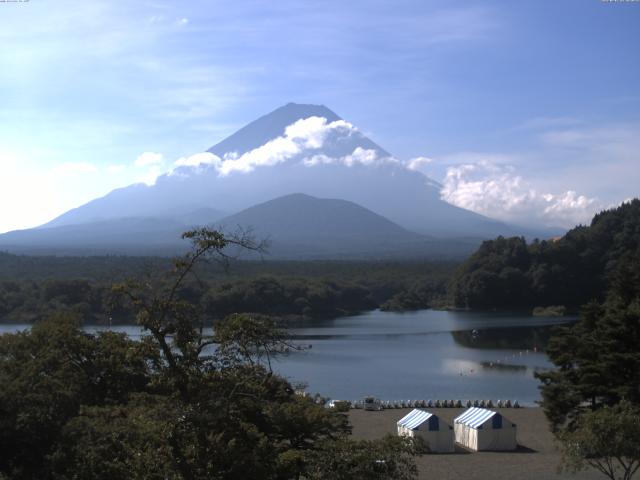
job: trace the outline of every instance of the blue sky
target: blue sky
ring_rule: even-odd
[[[0,201],[4,205],[0,231],[34,226],[108,191],[138,181],[150,181],[179,158],[204,150],[246,123],[289,101],[325,104],[402,160],[426,156],[422,171],[445,185],[443,196],[451,202],[501,219],[524,222],[545,204],[541,199],[551,194],[556,200],[546,222],[568,225],[585,220],[595,211],[638,195],[640,156],[640,2],[604,2],[599,0],[445,1],[213,1],[167,2],[35,1],[0,4]]]

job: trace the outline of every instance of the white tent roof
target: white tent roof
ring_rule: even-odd
[[[429,419],[433,414],[429,412],[417,409],[413,409],[411,412],[402,418],[397,422],[399,426],[400,425],[413,430],[417,428]]]
[[[483,424],[492,417],[498,413],[496,412],[481,408],[473,407],[464,412],[459,416],[455,418],[454,422],[457,423],[466,425],[472,428],[476,428]]]

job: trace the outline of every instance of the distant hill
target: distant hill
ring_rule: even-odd
[[[443,240],[422,235],[407,230],[384,217],[353,202],[337,199],[322,199],[299,193],[284,196],[253,206],[219,221],[216,226],[231,233],[239,228],[250,228],[256,239],[267,239],[269,244],[266,258],[298,260],[303,259],[405,259],[413,258],[432,259],[462,259],[471,253],[482,241],[478,238],[460,238]]]
[[[189,225],[172,220],[152,218],[133,218],[114,219],[71,225],[15,231],[0,235],[0,249],[17,253],[44,255],[92,255],[115,254],[148,255],[173,255],[184,250],[187,244],[179,238],[183,232],[189,229]]]
[[[271,259],[297,259],[462,258],[469,254],[481,241],[477,238],[440,240],[408,231],[387,219],[352,202],[336,199],[320,199],[304,194],[291,194],[259,204],[215,222],[202,223],[232,234],[237,228],[250,229],[257,240],[268,239],[269,247],[264,256]],[[187,224],[168,219],[146,218],[124,218],[64,226],[15,231],[0,236],[0,249],[17,253],[48,255],[97,255],[110,254],[155,255],[174,255],[183,252],[189,245],[180,238],[183,232],[199,224]],[[190,215],[194,219],[209,218],[207,210]]]
[[[483,308],[531,308],[537,306],[564,305],[574,309],[592,300],[602,301],[608,286],[622,275],[639,275],[638,271],[623,272],[639,262],[640,254],[640,200],[635,199],[618,207],[595,215],[590,225],[576,227],[563,236],[554,240],[528,243],[522,238],[500,238],[484,242],[476,252],[459,267],[451,288],[454,302],[460,307]]]
[[[270,239],[269,256],[284,257],[318,257],[352,255],[380,255],[387,256],[397,254],[424,242],[427,238],[407,230],[383,217],[352,202],[336,199],[320,199],[304,194],[290,194],[249,208],[223,219],[219,223],[227,230],[233,230],[236,226],[251,227],[257,237]]]

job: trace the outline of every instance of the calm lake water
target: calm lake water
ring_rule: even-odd
[[[551,318],[489,313],[423,311],[400,313],[374,311],[355,316],[306,323],[290,329],[299,344],[312,346],[307,350],[290,354],[274,363],[274,369],[294,382],[306,382],[309,392],[337,399],[359,399],[365,395],[374,395],[385,400],[442,399],[505,399],[517,400],[522,404],[532,404],[539,399],[538,382],[533,376],[534,372],[552,367],[543,351],[552,326],[574,320],[570,318]],[[135,326],[119,326],[112,329],[125,332],[134,337],[139,336],[141,330]],[[0,333],[25,329],[28,325],[0,325]],[[88,331],[100,331],[101,327],[86,327]]]

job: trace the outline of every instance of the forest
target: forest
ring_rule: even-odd
[[[499,309],[516,308],[531,309],[538,306],[564,306],[575,312],[582,305],[590,301],[603,301],[613,273],[622,265],[629,262],[640,254],[640,200],[636,199],[616,208],[596,214],[589,226],[579,226],[571,230],[563,237],[551,240],[536,240],[530,243],[519,237],[507,238],[500,237],[494,240],[484,242],[477,251],[458,268],[449,287],[449,297],[452,303],[458,307],[476,309]]]
[[[224,265],[214,262],[199,265],[193,278],[181,286],[179,294],[183,299],[199,304],[216,319],[232,313],[259,313],[289,319],[339,317],[377,308],[394,311],[440,308],[498,309],[531,311],[537,307],[562,306],[574,313],[584,304],[592,300],[603,301],[613,271],[621,264],[638,255],[640,247],[640,200],[635,200],[596,215],[589,226],[578,226],[559,239],[527,241],[522,237],[502,238],[486,241],[462,265],[449,261],[252,261],[238,259]],[[131,323],[134,318],[113,299],[110,285],[128,278],[153,279],[171,266],[171,259],[159,257],[50,257],[22,256],[0,253],[0,323],[32,323],[54,312],[72,312],[86,324]]]
[[[199,263],[207,256],[220,257],[228,240],[218,232],[203,230],[187,234],[193,242],[193,251],[174,261],[174,267],[152,281],[127,280],[114,285],[112,292],[146,332],[138,341],[110,330],[92,334],[83,332],[78,314],[59,312],[35,324],[32,329],[0,336],[0,479],[112,480],[139,479],[328,479],[416,479],[417,471],[414,457],[426,448],[422,442],[390,436],[373,441],[353,440],[347,415],[324,407],[325,399],[296,392],[290,383],[271,369],[271,359],[298,348],[271,317],[231,314],[218,323],[214,333],[208,336],[198,327],[209,317],[200,304],[190,302],[180,291]]]
[[[452,262],[386,262],[336,261],[281,262],[236,260],[227,265],[211,262],[198,265],[197,274],[182,286],[179,293],[181,298],[200,304],[216,319],[237,312],[274,315],[287,319],[334,317],[352,314],[377,308],[396,310],[426,308],[444,303],[447,285],[455,268]],[[158,257],[46,257],[22,256],[0,253],[0,323],[33,323],[55,312],[71,312],[87,324],[130,323],[135,320],[126,309],[121,309],[111,292],[111,284],[128,279],[154,279],[171,266],[170,259]]]
[[[563,464],[576,471],[588,465],[607,474],[615,461],[627,473],[638,470],[640,409],[640,312],[640,201],[636,200],[595,216],[590,226],[578,227],[559,240],[528,243],[519,238],[489,240],[463,265],[444,263],[311,262],[307,263],[203,262],[208,253],[219,260],[228,241],[219,233],[205,230],[186,233],[195,245],[193,251],[179,259],[70,258],[1,256],[0,311],[6,321],[34,322],[33,329],[0,336],[0,478],[123,478],[333,478],[412,479],[417,476],[415,457],[425,451],[425,445],[391,436],[374,441],[353,440],[346,415],[322,407],[325,399],[297,394],[291,384],[271,370],[271,359],[298,347],[288,337],[281,319],[343,315],[373,308],[400,309],[434,307],[454,301],[470,308],[508,308],[538,305],[582,306],[580,321],[557,329],[550,338],[547,330],[533,332],[531,338],[506,336],[478,346],[491,348],[518,340],[524,348],[544,343],[555,369],[535,373],[541,383],[542,406],[563,449]],[[110,330],[92,334],[82,331],[83,323],[108,321],[138,323],[146,333],[137,341]],[[464,344],[480,340],[466,334],[457,334],[454,341]],[[216,321],[212,336],[205,336],[201,327]]]

